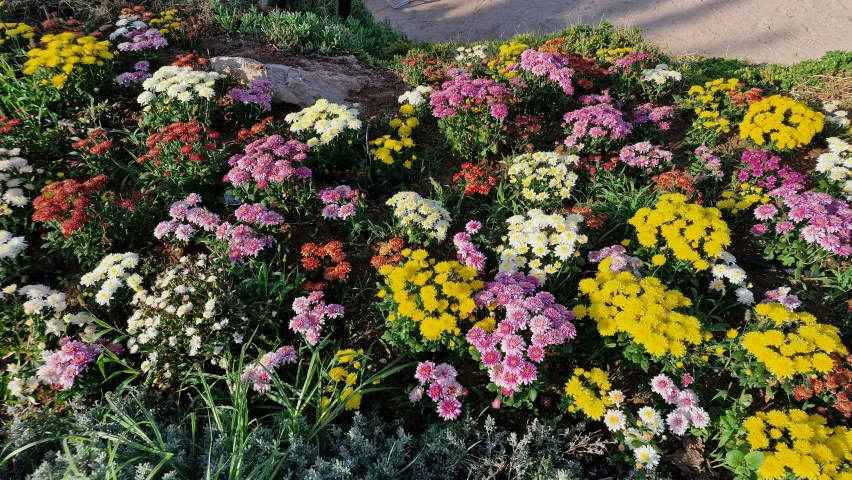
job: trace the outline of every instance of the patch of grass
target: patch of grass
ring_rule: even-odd
[[[761,75],[766,83],[778,88],[788,90],[797,85],[817,86],[822,85],[826,77],[845,72],[852,72],[852,51],[830,51],[818,60],[806,60],[791,66],[771,64],[762,69]]]

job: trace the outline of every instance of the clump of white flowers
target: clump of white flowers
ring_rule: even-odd
[[[682,74],[675,70],[671,69],[669,65],[665,64],[658,64],[652,69],[644,69],[641,74],[643,81],[660,85],[665,84],[671,80],[675,82],[682,80]]]
[[[35,284],[22,287],[16,291],[27,298],[23,305],[24,313],[28,315],[37,315],[52,310],[57,313],[64,311],[67,306],[65,294],[41,284]]]
[[[571,257],[575,256],[577,246],[588,241],[587,236],[579,234],[578,228],[584,217],[577,214],[562,215],[556,214],[549,215],[538,209],[531,209],[524,215],[516,215],[507,219],[508,235],[503,239],[508,241],[508,247],[504,245],[498,247],[500,258],[499,271],[520,272],[545,280],[548,275],[558,272]]]
[[[726,288],[726,280],[731,286],[736,287],[735,294],[739,303],[749,305],[754,302],[754,296],[750,289],[745,285],[747,278],[745,270],[738,266],[736,262],[736,257],[727,252],[722,252],[717,259],[717,263],[711,268],[712,279],[709,286],[711,290],[724,292]]]
[[[433,90],[432,86],[420,85],[413,90],[406,92],[399,96],[398,101],[401,104],[409,104],[416,107],[425,103],[429,97],[429,95]]]
[[[822,154],[817,158],[816,171],[823,174],[829,181],[835,184],[841,189],[847,200],[852,201],[852,144],[848,143],[837,137],[831,137],[827,140],[829,151]]]
[[[83,275],[80,281],[81,286],[89,287],[100,283],[100,289],[95,295],[95,301],[100,305],[110,305],[114,295],[121,287],[125,285],[137,293],[143,291],[141,275],[133,272],[139,261],[137,253],[124,253],[122,254],[110,254],[104,257],[95,269]]]
[[[17,237],[13,236],[10,231],[0,230],[0,260],[7,259],[14,259],[26,249],[27,245],[25,238],[21,236]]]
[[[12,212],[12,208],[20,208],[26,206],[29,202],[24,190],[31,190],[35,187],[31,184],[25,184],[20,174],[31,173],[33,169],[24,158],[19,157],[20,152],[20,148],[10,149],[6,149],[0,148],[0,215],[10,215]]]
[[[142,85],[145,91],[138,96],[137,100],[140,105],[147,105],[155,99],[164,95],[170,99],[175,99],[184,103],[201,98],[207,100],[213,99],[215,92],[214,88],[216,80],[223,79],[225,75],[214,72],[208,72],[195,70],[191,67],[165,66],[159,69],[149,78],[143,81]]]
[[[459,62],[483,61],[487,59],[487,52],[486,54],[487,46],[485,45],[474,45],[470,47],[457,47],[457,54],[455,60]]]
[[[325,99],[320,99],[315,104],[300,111],[289,114],[285,117],[285,121],[290,124],[290,131],[300,135],[311,148],[317,145],[325,145],[331,142],[341,134],[351,131],[359,131],[363,123],[358,119],[359,111],[355,108],[350,108],[344,105],[332,103]]]
[[[387,205],[394,207],[393,215],[399,219],[402,226],[414,227],[420,229],[426,236],[440,241],[445,238],[450,224],[452,220],[449,212],[438,201],[425,198],[414,192],[399,192],[387,201]]]
[[[512,158],[509,162],[508,174],[510,183],[520,189],[520,193],[524,200],[536,203],[542,203],[552,199],[563,200],[570,198],[572,190],[578,177],[571,169],[580,161],[579,157],[575,155],[565,155],[554,152],[537,152],[533,153],[526,153]]]
[[[838,99],[822,104],[822,108],[827,114],[825,117],[825,122],[834,124],[840,127],[846,127],[850,126],[849,112],[846,110],[840,109],[841,103]]]
[[[115,40],[129,31],[146,29],[149,26],[143,21],[139,20],[139,16],[133,15],[118,20],[114,25],[118,28],[109,35],[110,40]]]

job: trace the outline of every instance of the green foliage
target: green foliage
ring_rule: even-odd
[[[817,86],[825,82],[820,76],[832,75],[845,72],[846,73],[852,72],[852,51],[830,51],[818,60],[806,60],[791,66],[772,64],[768,65],[760,71],[761,77],[767,84],[777,88],[788,90],[795,86],[802,84],[813,86]]]

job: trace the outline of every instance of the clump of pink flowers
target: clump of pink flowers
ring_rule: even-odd
[[[121,35],[129,40],[118,44],[117,48],[123,52],[138,52],[146,50],[156,50],[167,46],[168,42],[156,28],[140,29],[129,30]]]
[[[235,212],[236,220],[241,223],[234,224],[220,220],[219,216],[199,206],[202,198],[193,192],[183,200],[175,202],[170,206],[169,212],[171,220],[161,222],[155,227],[154,236],[159,239],[172,237],[180,241],[187,242],[192,239],[197,231],[213,232],[217,241],[224,242],[228,249],[227,253],[231,261],[238,262],[244,260],[248,256],[256,257],[259,252],[273,243],[273,238],[268,235],[259,235],[250,224],[260,227],[276,227],[282,220],[282,216],[276,212],[268,210],[263,204],[242,204]]]
[[[708,412],[701,407],[696,393],[690,389],[680,389],[671,378],[663,373],[654,377],[651,381],[652,391],[662,396],[665,402],[677,407],[667,415],[666,422],[671,432],[679,436],[684,435],[691,425],[697,428],[704,428],[709,424],[710,418]],[[684,377],[684,388],[691,382],[693,377],[689,376],[688,378]]]
[[[796,295],[790,295],[791,287],[779,287],[779,288],[765,292],[764,299],[761,303],[767,303],[776,302],[781,304],[790,311],[794,311],[801,306],[801,302]]]
[[[768,152],[760,150],[748,150],[742,153],[741,160],[744,166],[736,172],[737,179],[741,182],[746,182],[767,189],[773,189],[779,187],[789,187],[797,189],[804,188],[806,181],[805,176],[795,171],[788,165],[781,166],[781,158]]]
[[[455,420],[461,414],[461,404],[459,397],[468,395],[468,391],[456,380],[457,370],[449,364],[443,363],[436,366],[432,361],[420,362],[416,368],[414,377],[418,380],[419,385],[413,388],[409,394],[410,403],[416,403],[421,399],[424,393],[437,405],[437,412],[444,421]]]
[[[694,153],[698,156],[702,169],[708,172],[706,175],[716,178],[723,178],[722,162],[720,157],[716,155],[712,148],[702,145],[695,149]]]
[[[583,96],[580,100],[586,106],[563,115],[568,136],[564,141],[566,147],[582,150],[588,147],[592,151],[613,141],[624,139],[632,130],[632,125],[624,119],[623,113],[617,106],[610,103],[612,99],[607,95],[597,95],[593,96]],[[599,103],[588,104],[595,101]]]
[[[486,256],[479,250],[478,245],[472,240],[472,235],[478,233],[482,226],[481,222],[475,220],[471,220],[466,224],[465,231],[457,233],[453,238],[453,243],[457,250],[457,259],[464,264],[473,268],[478,272],[482,272],[485,268]]]
[[[290,329],[305,336],[307,342],[312,345],[316,345],[320,339],[322,328],[325,324],[326,320],[341,317],[344,313],[344,307],[338,304],[327,304],[323,299],[324,293],[321,291],[313,291],[308,296],[300,297],[295,299],[292,306],[296,316],[291,319],[289,325]]]
[[[487,107],[491,116],[499,120],[505,119],[508,115],[508,108],[504,101],[513,94],[512,90],[502,84],[491,79],[480,78],[471,80],[469,73],[459,73],[456,77],[443,83],[440,89],[433,90],[430,95],[430,104],[433,108],[433,116],[438,118],[454,116],[461,111],[478,110]]]
[[[543,52],[533,49],[527,49],[521,55],[520,68],[528,72],[537,77],[545,77],[550,81],[559,84],[565,94],[571,95],[575,92],[572,83],[573,70],[569,66],[569,62],[567,57],[557,53],[547,52]]]
[[[37,377],[42,384],[49,385],[55,390],[67,390],[71,388],[76,380],[104,349],[102,344],[89,344],[73,340],[69,337],[65,337],[60,340],[61,349],[54,351],[47,350],[43,352],[41,358],[44,363],[37,371]]]
[[[656,106],[652,103],[646,103],[636,108],[633,112],[633,125],[644,125],[650,123],[654,125],[661,130],[664,131],[671,129],[671,119],[674,115],[674,108],[670,106]]]
[[[640,142],[635,144],[626,146],[622,148],[619,154],[620,161],[633,168],[643,169],[649,172],[663,164],[669,164],[672,160],[672,152],[661,149],[653,145],[649,142]]]
[[[127,72],[120,74],[116,77],[116,82],[122,86],[131,86],[151,77],[149,72],[150,66],[149,62],[144,60],[136,63],[132,72]]]
[[[642,260],[636,257],[628,255],[625,247],[621,245],[614,245],[594,251],[590,251],[587,256],[590,263],[598,263],[607,258],[613,258],[609,269],[616,274],[625,271],[629,272],[634,275],[637,279],[642,278],[640,270],[643,264]]]
[[[252,104],[257,105],[264,111],[270,111],[272,108],[272,100],[273,92],[272,88],[273,84],[270,80],[257,79],[250,82],[247,89],[234,88],[228,93],[229,97],[235,101],[250,105]]]
[[[271,372],[282,365],[295,363],[297,359],[296,351],[294,347],[290,346],[283,346],[275,351],[264,354],[257,363],[246,366],[240,378],[243,383],[251,382],[254,390],[260,393],[264,393],[270,390],[271,376]]]
[[[306,167],[295,167],[293,162],[301,162],[306,159],[309,148],[307,144],[294,140],[285,141],[280,135],[273,135],[253,142],[246,146],[243,154],[236,154],[227,161],[232,168],[225,176],[223,180],[237,186],[251,186],[262,191],[271,185],[278,185],[295,179],[306,179],[312,176],[311,170]]]
[[[643,52],[639,52],[637,53],[630,53],[623,57],[614,60],[613,65],[608,68],[607,73],[618,73],[622,74],[627,73],[631,73],[640,74],[642,70],[646,68],[655,59],[650,55]]]
[[[576,329],[571,321],[575,318],[573,312],[556,302],[554,296],[547,292],[535,292],[542,284],[537,278],[519,273],[501,272],[496,275],[495,281],[486,283],[485,288],[473,296],[478,309],[496,308],[504,311],[504,318],[498,322],[490,333],[478,326],[473,327],[466,335],[467,340],[479,354],[481,363],[488,371],[490,379],[500,389],[503,396],[509,397],[524,386],[532,384],[538,377],[537,363],[543,361],[548,346],[562,344],[576,335]]]
[[[330,219],[346,219],[352,217],[357,213],[357,209],[361,195],[359,191],[350,187],[345,185],[335,187],[329,187],[319,192],[317,196],[324,205],[322,212],[322,217]]]

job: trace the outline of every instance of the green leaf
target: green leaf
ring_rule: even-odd
[[[744,457],[745,464],[750,470],[754,471],[758,469],[762,465],[764,458],[764,453],[759,451],[752,451],[747,454]]]
[[[726,464],[732,468],[735,469],[742,465],[745,459],[745,455],[742,451],[738,450],[734,450],[727,453],[725,459]]]

